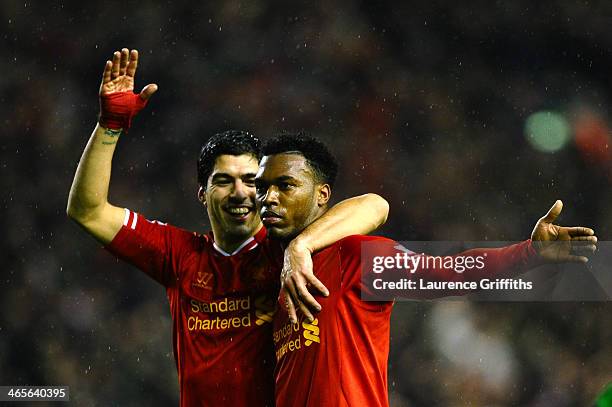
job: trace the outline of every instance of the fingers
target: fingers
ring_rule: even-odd
[[[313,313],[321,311],[321,306],[309,290],[312,287],[325,296],[329,295],[328,291],[324,285],[315,277],[312,271],[312,262],[311,253],[307,248],[293,242],[285,249],[283,265],[283,269],[281,275],[281,283],[291,300],[292,304],[302,312],[306,320],[310,322],[314,321]],[[291,321],[297,323],[297,317]]]
[[[597,236],[580,236],[573,238],[570,242],[570,247],[573,252],[593,252],[597,250]]]
[[[585,229],[581,232],[585,233],[571,238],[571,250],[575,253],[579,254],[584,253],[593,254],[597,249],[597,244],[598,240],[596,236],[592,235],[587,235],[591,232],[594,233],[594,231],[588,228],[568,228],[571,229]],[[584,234],[587,234],[586,237]]]
[[[296,282],[297,290],[296,290],[299,297],[300,304],[303,304],[307,309],[311,309],[317,312],[321,310],[321,306],[319,304],[308,290],[304,281]]]
[[[598,240],[596,236],[577,236],[571,238],[571,241],[586,241],[596,243]]]
[[[136,50],[132,50],[129,55],[129,62],[126,69],[126,74],[131,77],[134,77],[135,74],[137,69],[138,59],[138,51]]]
[[[595,232],[591,229],[586,227],[567,227],[566,229],[568,233],[571,237],[590,236],[594,237]]]
[[[312,317],[310,310],[316,311],[317,312],[321,310],[321,306],[315,299],[313,295],[308,291],[307,284],[311,281],[315,281],[326,290],[325,286],[312,274],[304,275],[296,272],[291,274],[290,278],[296,289],[298,304],[300,307],[304,306],[309,311],[306,315]],[[315,318],[313,318],[308,320],[310,322]]]
[[[287,291],[284,291],[285,303],[286,309],[289,316],[289,318],[292,323],[296,323],[297,321],[297,316],[295,307],[291,298],[291,297]]]
[[[117,51],[113,53],[112,66],[111,75],[111,79],[115,79],[119,76],[120,68],[120,64],[121,52]]]
[[[303,301],[300,300],[298,303],[300,309],[308,322],[312,322],[314,321],[314,317],[307,306],[305,305]],[[297,319],[294,321],[297,322]]]
[[[585,244],[587,245],[583,245],[575,246],[577,245],[572,245],[572,252],[576,253],[577,254],[590,254],[595,252],[597,248],[598,247],[594,244]]]
[[[139,95],[141,99],[145,100],[145,101],[149,99],[158,89],[158,86],[155,84],[149,84],[143,88]]]
[[[304,280],[300,277],[293,274],[285,281],[284,288],[286,293],[290,298],[292,306],[293,305],[297,304],[298,308],[302,311],[306,319],[311,322],[315,319],[311,310],[320,311],[321,307],[320,305],[308,291]],[[297,316],[293,317],[290,314],[290,318],[293,323],[297,322]]]
[[[121,50],[120,62],[119,73],[120,77],[126,74],[126,70],[128,63],[129,55],[129,51],[126,47]]]
[[[563,204],[561,200],[557,200],[542,219],[544,222],[551,223],[558,217],[562,210],[563,206]]]
[[[329,292],[323,283],[312,274],[310,274],[305,276],[306,280],[307,280],[306,283],[313,287],[322,295],[326,297],[329,296]]]
[[[292,323],[297,323],[297,317],[295,308],[295,304],[300,302],[296,291],[292,281],[286,280],[284,285],[284,289],[286,294],[286,304],[288,308],[288,313],[290,307],[289,305],[290,303],[293,309],[293,314],[289,313],[289,318]]]
[[[126,75],[134,77],[137,68],[138,60],[138,50],[129,50],[124,48],[120,51],[114,51],[112,59],[110,73],[110,78],[106,81],[106,65],[105,68],[105,73],[104,80],[107,82],[121,76]]]
[[[297,304],[299,308],[309,322],[313,322],[314,318],[309,307],[319,310],[320,306],[308,291],[306,288],[304,281],[299,275],[292,274],[287,284],[290,288],[290,290],[294,304]],[[295,322],[297,322],[296,318]]]
[[[558,259],[556,259],[560,262],[583,263],[587,263],[588,261],[588,257],[584,256],[575,255],[571,255],[567,254],[568,255],[560,255]]]
[[[104,68],[102,80],[102,84],[104,84],[111,81],[111,77],[112,61],[108,60],[107,60]]]
[[[595,252],[597,248],[597,236],[579,236],[571,239],[570,244],[571,251],[576,254],[590,254]]]

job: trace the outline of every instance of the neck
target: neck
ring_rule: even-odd
[[[325,206],[318,207],[316,211],[315,210],[311,216],[310,216],[308,221],[306,225],[303,229],[304,229],[314,222],[326,213],[328,209],[326,204]]]
[[[231,253],[237,249],[242,244],[247,240],[256,235],[260,231],[263,226],[264,225],[260,222],[256,228],[253,233],[247,236],[234,236],[228,235],[225,231],[221,231],[215,230],[217,228],[213,228],[213,235],[216,245],[220,247],[224,252]]]
[[[327,206],[323,206],[318,208],[317,210],[312,213],[304,224],[300,229],[295,231],[295,233],[282,240],[283,247],[285,247],[295,238],[299,235],[306,229],[314,222],[322,216],[324,215],[327,210]]]

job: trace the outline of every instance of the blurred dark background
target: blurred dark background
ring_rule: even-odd
[[[611,239],[611,181],[612,33],[610,29],[612,3],[593,1],[370,2],[328,1],[307,3],[247,1],[203,2],[38,2],[5,0],[0,3],[2,69],[0,79],[2,229],[0,287],[0,385],[70,385],[73,405],[176,405],[178,390],[171,345],[171,325],[164,290],[133,268],[117,261],[67,219],[65,207],[72,176],[98,114],[97,92],[105,60],[120,47],[138,48],[141,57],[136,80],[137,90],[154,81],[160,89],[116,149],[110,202],[190,230],[207,231],[206,215],[196,199],[196,160],[200,145],[213,133],[231,128],[248,129],[263,139],[282,129],[304,129],[330,143],[341,162],[341,175],[334,194],[336,199],[367,192],[381,193],[391,204],[390,219],[381,233],[399,240],[521,240],[529,237],[533,225],[559,197],[566,204],[559,223],[593,225],[601,241]],[[612,378],[612,307],[610,303],[444,303],[398,303],[393,318],[389,387],[392,406],[585,406]]]

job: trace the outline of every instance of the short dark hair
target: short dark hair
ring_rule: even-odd
[[[337,176],[338,168],[337,160],[324,143],[317,139],[301,131],[297,132],[283,132],[278,134],[272,139],[266,142],[262,149],[262,155],[265,156],[293,152],[302,154],[313,171],[319,183],[333,185]]]
[[[261,144],[258,138],[246,131],[236,130],[229,130],[213,135],[201,149],[197,163],[197,167],[198,183],[205,188],[209,177],[213,170],[217,158],[221,155],[232,155],[237,156],[245,154],[251,155],[259,161]]]

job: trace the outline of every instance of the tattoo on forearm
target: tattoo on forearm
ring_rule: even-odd
[[[117,130],[111,129],[105,129],[105,130],[104,134],[113,137],[117,137],[121,134],[122,130],[122,129]]]
[[[122,131],[122,129],[117,130],[111,129],[105,129],[104,134],[104,135],[108,136],[112,138],[113,139],[108,141],[104,139],[101,143],[104,145],[113,145],[117,143],[117,138],[121,135]]]

